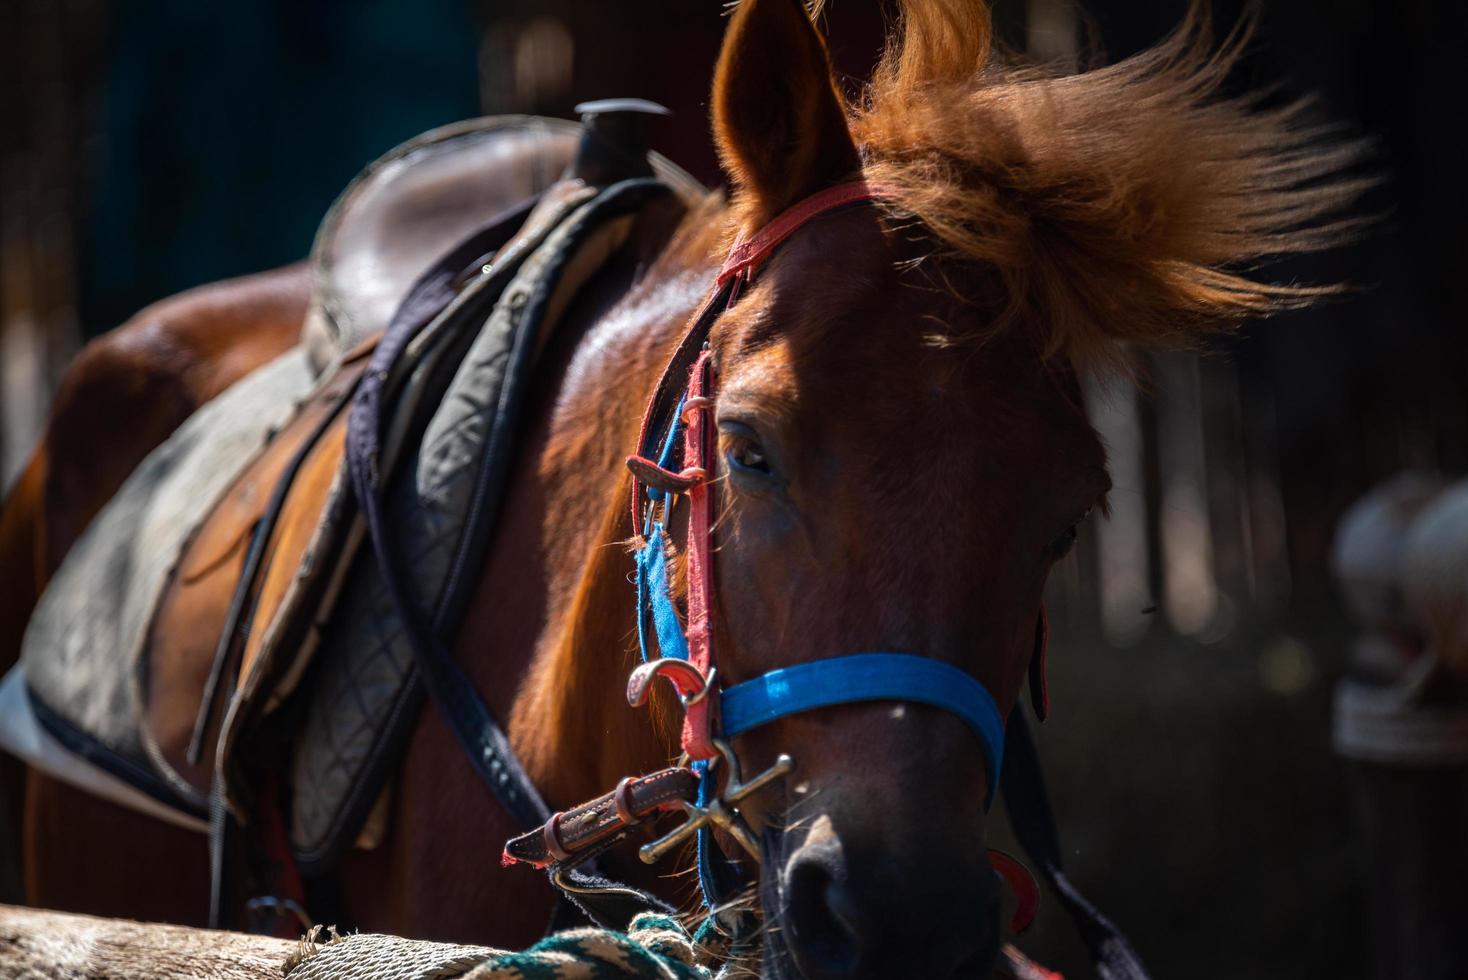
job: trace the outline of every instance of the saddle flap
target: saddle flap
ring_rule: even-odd
[[[396,405],[385,423],[382,512],[397,561],[396,576],[409,586],[407,599],[440,636],[453,636],[497,514],[498,485],[509,469],[535,358],[582,286],[619,252],[630,233],[636,208],[604,213],[603,195],[571,182],[575,194],[546,193],[544,203],[558,203],[554,220],[527,222],[528,249],[520,265],[497,259],[496,268],[504,277],[489,311],[460,299],[424,331],[466,338],[443,388]],[[396,762],[414,721],[420,696],[416,655],[398,601],[373,552],[365,548],[355,559],[323,637],[300,738],[295,741],[291,837],[300,866],[309,872],[327,868],[353,839]],[[402,415],[420,402],[432,410],[423,426],[403,426]],[[406,445],[398,437],[405,429],[415,433]]]
[[[243,469],[191,537],[159,601],[148,634],[143,682],[144,737],[160,767],[204,797],[212,779],[222,703],[231,696],[233,684],[211,685],[222,632],[227,627],[238,584],[257,533],[278,492],[286,491],[275,526],[267,530],[256,582],[250,584],[254,609],[277,602],[271,574],[283,558],[293,572],[302,555],[293,536],[282,548],[282,529],[317,527],[332,476],[340,467],[346,400],[367,358],[361,356],[344,364],[330,380],[317,386],[267,446]],[[206,696],[212,695],[215,702],[202,742],[203,754],[191,762],[188,751]],[[240,651],[226,646],[224,670],[239,662]]]

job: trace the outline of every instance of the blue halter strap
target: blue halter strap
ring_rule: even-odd
[[[918,702],[949,711],[963,720],[980,740],[988,776],[987,808],[991,805],[999,782],[1006,727],[993,698],[980,682],[959,668],[931,658],[899,653],[864,653],[806,662],[776,669],[722,691],[721,700],[722,730],[727,739],[789,715],[835,705],[876,701]]]

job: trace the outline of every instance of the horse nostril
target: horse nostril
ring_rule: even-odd
[[[837,884],[825,860],[802,855],[790,864],[786,877],[786,926],[791,932],[786,944],[797,960],[802,974],[812,980],[842,980],[856,976],[860,965],[860,953],[855,926],[839,914]]]
[[[779,893],[779,913],[766,946],[769,973],[812,980],[863,980],[880,977],[923,977],[935,980],[978,980],[990,976],[998,953],[999,880],[986,865],[963,865],[946,874],[929,873],[915,862],[883,860],[881,851],[864,849],[849,853],[824,817],[813,824],[806,840],[788,859],[773,886]],[[860,860],[850,861],[850,853],[862,855]]]

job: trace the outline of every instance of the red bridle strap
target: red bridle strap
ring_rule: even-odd
[[[789,236],[814,219],[833,210],[884,196],[878,186],[864,181],[851,181],[820,191],[792,206],[747,238],[738,239],[720,269],[714,289],[694,315],[681,341],[670,357],[648,402],[639,432],[639,454],[629,458],[634,477],[631,498],[631,507],[634,533],[640,532],[646,482],[642,479],[656,458],[655,430],[661,419],[672,425],[671,413],[685,379],[676,376],[686,369],[707,339],[708,332],[721,309],[718,305],[722,299],[725,308],[737,298],[734,280],[750,281],[758,269]]]
[[[859,180],[836,185],[811,195],[782,212],[751,236],[737,240],[717,277],[717,285],[721,288],[734,278],[750,279],[759,265],[768,259],[775,249],[792,234],[815,218],[832,210],[856,203],[874,200],[883,196],[879,186]]]
[[[687,612],[686,635],[690,662],[711,684],[713,667],[712,556],[713,496],[708,480],[702,480],[686,491],[690,507],[687,553]],[[694,410],[685,410],[684,453],[685,469],[696,468],[709,472],[712,429],[708,416],[711,404],[707,397],[713,386],[711,352],[701,352],[692,369],[685,404]],[[682,747],[693,759],[712,759],[718,753],[712,742],[718,723],[712,714],[720,703],[717,697],[703,696],[694,701],[686,701]]]
[[[713,359],[706,345],[709,330],[720,312],[737,299],[739,283],[749,283],[782,242],[814,219],[831,211],[881,197],[878,187],[863,181],[853,181],[822,190],[790,207],[753,234],[736,242],[718,274],[716,287],[695,316],[667,364],[644,413],[637,454],[626,460],[633,476],[632,503],[634,531],[642,530],[644,509],[652,505],[644,492],[649,485],[663,492],[686,494],[690,507],[687,559],[688,586],[685,633],[689,663],[704,679],[703,685],[693,685],[687,673],[650,663],[651,676],[665,676],[678,687],[686,709],[681,745],[691,759],[712,759],[718,755],[713,741],[718,731],[718,698],[698,695],[711,685],[714,666],[712,551],[713,495],[707,482],[712,471],[712,424],[708,416],[715,384]],[[675,472],[658,464],[658,434],[677,426],[676,405],[682,403],[685,422],[681,468]]]

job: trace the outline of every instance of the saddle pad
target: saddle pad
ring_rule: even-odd
[[[190,534],[237,475],[286,420],[313,383],[305,352],[298,347],[255,371],[200,408],[142,462],[72,548],[40,600],[27,628],[21,656],[36,716],[47,731],[74,752],[166,803],[197,811],[197,801],[184,798],[155,768],[138,731],[142,701],[137,670],[156,602]]]
[[[107,771],[86,761],[55,739],[38,722],[26,683],[24,667],[17,664],[0,682],[0,748],[25,761],[28,766],[97,797],[196,832],[207,832],[207,822],[200,817],[161,802]]]
[[[462,332],[474,336],[407,464],[389,482],[387,510],[407,580],[413,583],[428,618],[441,628],[452,618],[452,594],[473,519],[477,482],[499,414],[515,408],[505,403],[510,350],[521,335],[545,339],[555,330],[555,320],[578,289],[622,243],[631,227],[631,215],[588,228],[593,205],[583,203],[560,221],[504,288],[487,319],[436,328],[451,333]],[[318,675],[310,693],[305,725],[294,749],[291,842],[305,873],[327,869],[356,835],[395,763],[421,703],[413,650],[371,550],[365,549],[356,555],[316,655]],[[553,297],[544,322],[529,323],[530,295],[545,290]]]
[[[255,532],[262,562],[253,574],[243,652],[226,662],[238,662],[229,698],[212,703],[224,709],[223,719],[206,743],[205,756],[186,768],[193,781],[213,768],[208,784],[239,819],[249,818],[249,780],[237,752],[261,734],[261,727],[311,674],[311,666],[364,534],[342,456],[348,416],[343,411],[310,447],[287,487],[276,487],[281,506],[272,521]],[[383,380],[386,388],[398,393],[381,463],[385,472],[393,472],[404,451],[411,451],[469,341],[521,264],[570,212],[595,193],[589,188],[569,187],[543,195],[532,212],[530,201],[512,210],[435,262],[432,271],[416,284],[393,322],[395,331],[405,325],[417,335]],[[154,621],[152,660],[169,657],[166,647],[217,637],[223,624],[219,609],[203,610],[198,598],[184,604],[182,620],[195,626],[181,631],[168,618],[170,599],[186,599],[176,576],[175,595],[167,595]],[[352,352],[324,378],[305,406],[316,400],[335,401],[330,391],[355,383],[379,340],[375,337]],[[227,562],[214,557],[221,547],[204,548],[206,533],[192,541],[183,561],[207,568],[197,579],[226,577],[237,587],[241,560]],[[487,249],[495,252],[495,273],[456,287],[465,266]],[[194,674],[211,657],[174,649],[172,660],[194,661]],[[241,484],[269,458],[267,452],[240,479]],[[162,728],[155,732],[160,742],[170,741]],[[277,441],[290,442],[288,427]],[[165,771],[174,769],[164,750]],[[208,624],[197,629],[201,611]],[[255,760],[273,769],[273,760]]]

